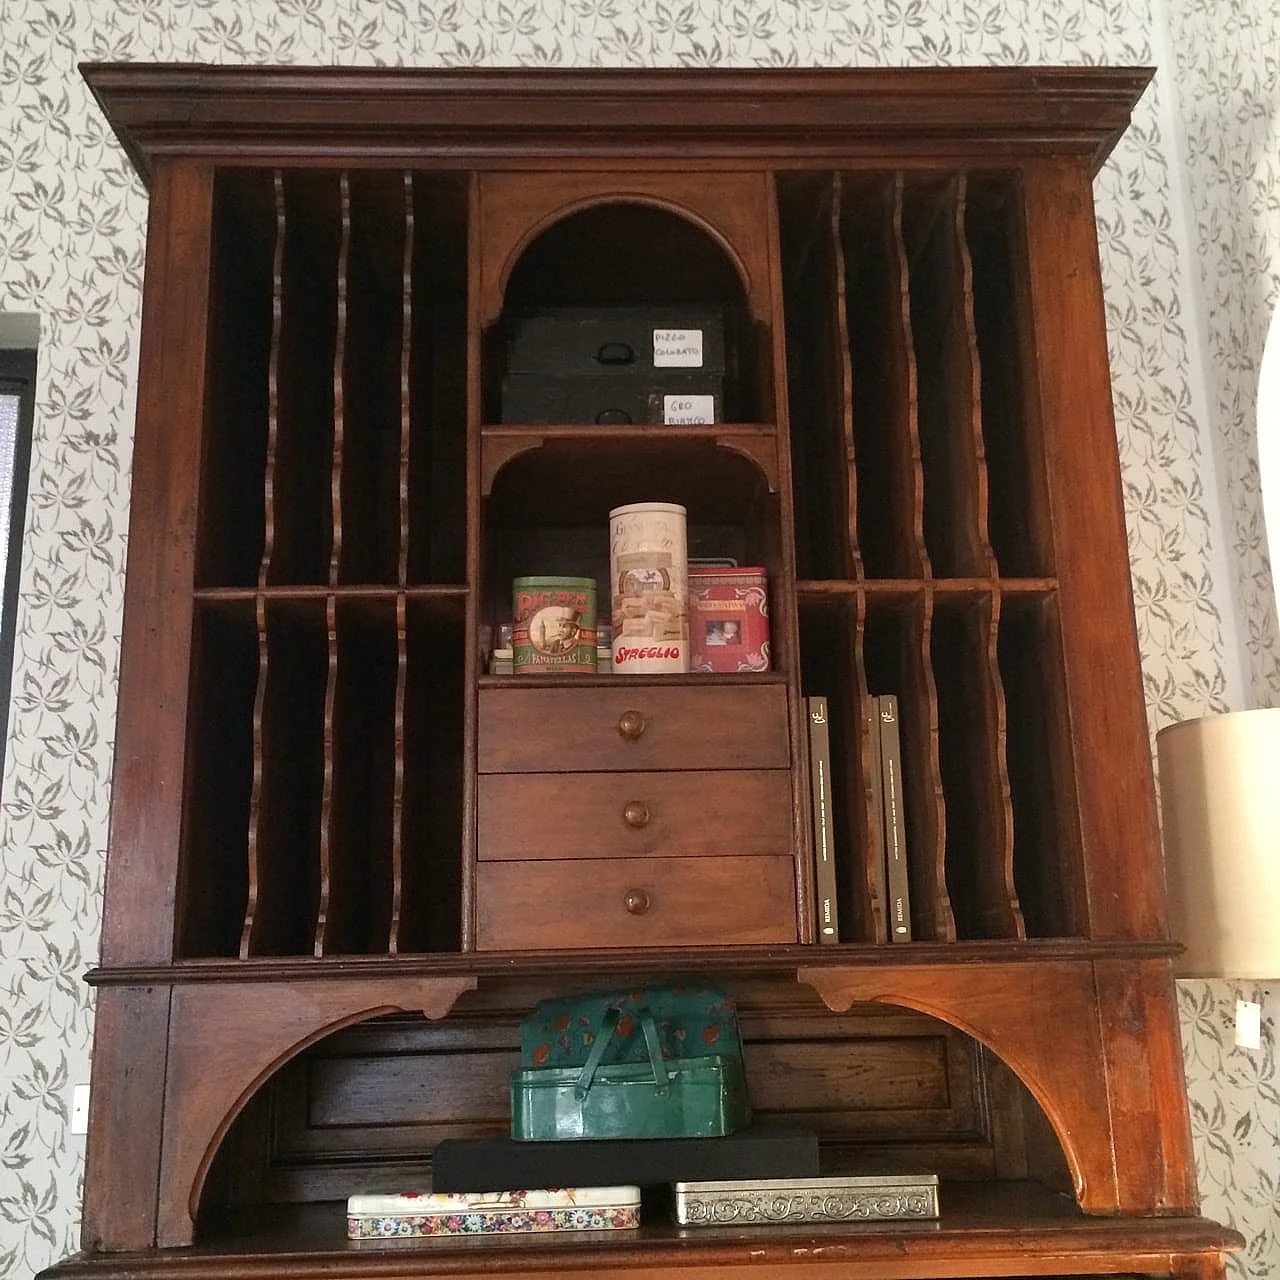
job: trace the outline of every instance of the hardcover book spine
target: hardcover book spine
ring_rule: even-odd
[[[901,748],[897,696],[890,694],[877,696],[881,762],[886,871],[888,894],[890,938],[894,943],[911,941],[910,901],[902,778]]]
[[[830,742],[827,701],[825,697],[810,697],[806,699],[809,728],[810,762],[818,936],[823,944],[839,943],[838,909],[837,905],[833,815],[830,789],[831,775]]]
[[[870,862],[870,877],[875,897],[873,905],[873,922],[876,932],[873,942],[891,941],[892,935],[891,905],[889,901],[883,792],[883,772],[878,698],[872,697],[866,720],[866,726],[869,745],[869,765],[866,791],[869,797],[868,848],[865,855]]]

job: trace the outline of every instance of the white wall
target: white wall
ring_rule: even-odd
[[[1227,699],[1231,709],[1280,705],[1280,657],[1273,581],[1260,502],[1255,413],[1258,369],[1271,311],[1280,300],[1280,8],[1271,0],[1207,4],[1200,0],[1168,0],[1169,64],[1181,130],[1176,140],[1187,169],[1182,198],[1192,230],[1196,311],[1193,331],[1206,393],[1205,431],[1214,458],[1204,483],[1216,485],[1223,512],[1218,542],[1235,625],[1226,646],[1227,667],[1240,680]],[[1185,980],[1179,986],[1187,1076],[1204,1212],[1241,1229],[1248,1243],[1235,1269],[1254,1278],[1280,1274],[1280,1084],[1276,1059],[1280,988]],[[1234,1047],[1235,1002],[1238,997],[1262,1002],[1265,1031],[1263,1050],[1256,1052]]]
[[[79,60],[537,65],[713,65],[1068,63],[1158,64],[1161,72],[1096,186],[1138,618],[1152,726],[1276,692],[1277,628],[1262,600],[1265,571],[1256,542],[1257,493],[1234,482],[1248,473],[1248,378],[1216,379],[1262,331],[1261,303],[1277,291],[1275,204],[1237,208],[1234,142],[1214,149],[1215,127],[1201,107],[1236,83],[1251,32],[1214,20],[1209,54],[1191,2],[1170,17],[1144,0],[1034,0],[849,4],[841,0],[742,0],[742,4],[532,0],[525,4],[421,0],[0,0],[0,309],[41,315],[40,380],[14,686],[0,826],[0,1277],[25,1277],[76,1247],[83,1142],[66,1131],[70,1085],[87,1078],[92,1006],[80,976],[96,956],[108,803],[146,199],[74,70]],[[1280,1245],[1258,1166],[1236,1164],[1236,1141],[1207,1165],[1238,1170],[1231,1207],[1254,1241],[1244,1274],[1260,1277],[1280,1269]],[[1209,1088],[1257,1130],[1273,1122],[1257,1080],[1275,1093],[1274,1004],[1267,1019],[1270,1058],[1216,1066]],[[1221,1023],[1232,993],[1221,983],[1182,987],[1189,1064],[1233,1054]],[[1244,4],[1270,45],[1274,87],[1275,29],[1265,0]],[[1196,1127],[1202,1156],[1221,1126],[1212,1108]],[[1222,218],[1239,232],[1223,253]],[[1175,89],[1188,107],[1185,139]]]

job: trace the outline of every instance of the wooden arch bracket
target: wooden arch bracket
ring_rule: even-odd
[[[1181,1085],[1180,1063],[1173,1061],[1168,1047],[1178,1045],[1176,1013],[1167,964],[1136,962],[1061,961],[937,967],[896,965],[801,968],[797,980],[812,986],[832,1011],[844,1011],[857,1002],[888,1002],[931,1015],[967,1033],[992,1050],[1021,1078],[1044,1112],[1063,1147],[1080,1208],[1093,1215],[1194,1212],[1197,1197],[1185,1171],[1190,1166],[1189,1133],[1174,1100]],[[1115,1017],[1099,1010],[1119,1010]]]
[[[398,977],[276,983],[192,984],[174,988],[169,1024],[169,1066],[165,1097],[156,1242],[161,1248],[192,1244],[196,1213],[210,1164],[234,1119],[267,1078],[303,1049],[346,1025],[387,1013],[420,1011],[433,1020],[445,1016],[463,993],[478,986],[472,975],[431,978]]]

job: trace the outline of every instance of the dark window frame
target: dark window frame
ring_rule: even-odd
[[[16,396],[18,400],[17,422],[11,439],[0,440],[0,481],[9,495],[8,527],[0,529],[7,550],[0,596],[0,778],[3,774],[7,741],[16,635],[16,615],[21,574],[29,474],[33,436],[37,362],[36,350],[26,348],[0,348],[0,395]]]

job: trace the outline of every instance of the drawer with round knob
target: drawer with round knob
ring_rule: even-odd
[[[542,950],[668,946],[701,946],[793,943],[797,940],[793,867],[791,856],[711,856],[694,858],[584,859],[557,861],[485,862],[478,865],[476,943],[480,950]]]
[[[478,781],[478,855],[481,860],[504,861],[641,856],[789,855],[792,846],[790,773],[786,770],[686,771],[673,772],[517,774],[482,775]]]
[[[737,684],[715,687],[641,684],[619,678],[615,683],[579,688],[483,688],[479,694],[478,765],[481,774],[696,769],[788,769],[790,762],[786,694],[782,684]]]

